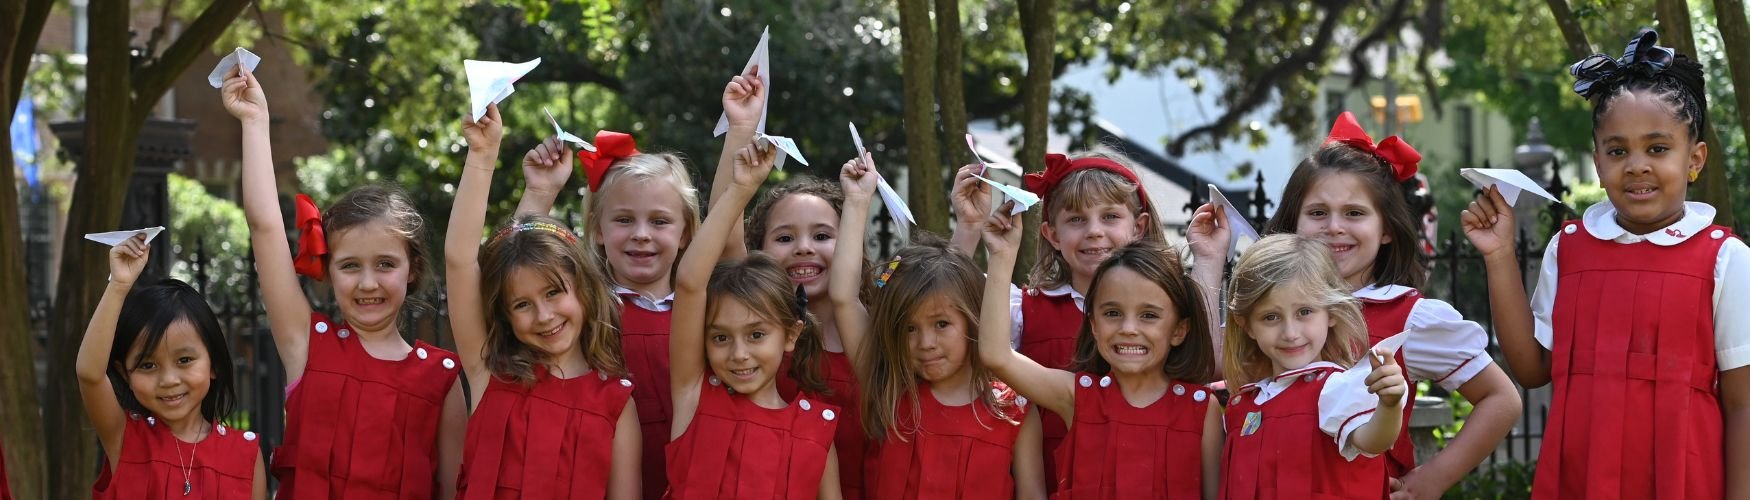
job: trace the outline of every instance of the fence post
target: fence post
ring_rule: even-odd
[[[1275,203],[1267,196],[1264,177],[1261,170],[1256,173],[1255,180],[1255,186],[1250,198],[1249,203],[1253,213],[1250,218],[1254,227],[1261,228],[1265,226],[1269,219],[1268,208]]]

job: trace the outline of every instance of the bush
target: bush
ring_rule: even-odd
[[[1467,476],[1447,492],[1442,498],[1449,500],[1504,500],[1529,498],[1536,466],[1535,461],[1529,462],[1508,462],[1480,468]]]

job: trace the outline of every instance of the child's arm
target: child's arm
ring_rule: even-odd
[[[1224,449],[1225,431],[1222,419],[1223,408],[1218,402],[1213,401],[1208,406],[1201,442],[1202,488],[1202,500],[1215,500],[1220,490],[1222,457]]]
[[[477,123],[465,117],[462,131],[470,146],[460,184],[456,192],[445,240],[446,279],[445,283],[452,331],[468,384],[478,394],[484,391],[490,381],[491,374],[484,361],[487,321],[480,286],[478,256],[490,186],[502,132],[502,124],[496,104],[488,106],[486,115]],[[478,406],[480,397],[474,397],[469,412]]]
[[[1726,471],[1741,471],[1750,470],[1750,366],[1723,371],[1720,378],[1721,403],[1725,429],[1724,458]],[[1736,499],[1750,498],[1750,474],[1736,473],[1728,474],[1725,497]]]
[[[1223,370],[1225,331],[1221,327],[1223,323],[1221,294],[1223,283],[1222,277],[1232,238],[1231,229],[1225,223],[1225,209],[1216,203],[1208,203],[1198,207],[1188,226],[1186,235],[1194,258],[1191,275],[1202,295],[1211,338],[1216,372],[1219,377]]]
[[[1550,353],[1536,340],[1532,314],[1525,292],[1523,279],[1513,248],[1516,224],[1513,210],[1496,188],[1492,187],[1482,197],[1471,203],[1460,217],[1466,236],[1484,256],[1493,322],[1508,365],[1520,384],[1528,388],[1540,387],[1550,382]]]
[[[530,214],[546,215],[550,213],[558,196],[563,190],[573,172],[573,153],[569,146],[555,136],[549,138],[526,153],[523,162],[523,169],[526,185],[521,199],[515,213],[519,215]]]
[[[1517,389],[1501,368],[1491,362],[1489,366],[1461,386],[1457,391],[1474,405],[1461,432],[1430,460],[1414,468],[1400,480],[1392,479],[1392,491],[1409,491],[1411,498],[1438,498],[1490,455],[1517,423],[1523,408]],[[1485,353],[1482,358],[1473,362],[1485,362],[1489,359]]]
[[[242,124],[243,170],[242,174],[243,206],[250,232],[259,283],[276,349],[289,382],[300,378],[308,359],[308,337],[311,309],[296,275],[280,207],[270,144],[269,115],[265,96],[259,83],[251,72],[240,65],[229,72],[221,93],[223,106]],[[301,234],[300,238],[313,238],[312,234]]]
[[[1012,470],[1015,486],[1015,499],[1020,500],[1045,500],[1048,496],[1047,483],[1056,479],[1045,477],[1043,459],[1046,452],[1043,448],[1041,424],[1039,413],[1036,408],[1026,415],[1013,449]]]
[[[868,221],[868,216],[877,177],[873,170],[872,159],[866,155],[862,158],[849,161],[842,167],[840,178],[845,194],[838,234],[839,243],[835,246],[832,266],[829,272],[829,296],[832,301],[839,334],[844,346],[845,353],[855,370],[862,360],[861,354],[869,324],[867,308],[861,301],[860,290],[864,280],[864,242]]]
[[[268,483],[264,458],[258,450],[257,459],[253,476],[252,487],[252,498],[255,500],[268,500]]]
[[[454,500],[457,492],[457,481],[465,443],[465,436],[468,414],[467,404],[463,392],[461,383],[455,383],[445,398],[440,418],[436,488],[439,500]]]
[[[753,143],[756,130],[763,116],[767,97],[765,84],[760,76],[761,68],[755,66],[743,74],[735,77],[726,85],[722,98],[725,113],[730,126],[724,138],[725,142],[710,189],[708,209],[715,211],[718,202],[734,180],[734,162],[738,152]],[[739,221],[742,209],[738,211],[738,221],[727,236],[724,243],[723,258],[730,259],[744,257],[748,250],[745,246],[744,227]]]
[[[1377,405],[1369,420],[1349,435],[1349,444],[1363,452],[1372,455],[1384,453],[1395,443],[1401,428],[1402,404],[1408,391],[1406,381],[1393,355],[1379,355],[1371,350],[1364,353],[1373,369],[1366,378],[1368,392],[1377,396]]]
[[[973,176],[981,167],[977,165],[965,165],[956,172],[950,200],[954,209],[956,223],[952,233],[950,242],[951,246],[969,256],[974,256],[983,231],[983,225],[990,212],[991,194],[991,187]]]
[[[1009,302],[1010,289],[1022,227],[1019,217],[1007,215],[1012,201],[1000,208],[1001,214],[989,216],[983,235],[989,258],[977,343],[980,360],[1012,388],[1038,405],[1059,415],[1067,422],[1073,422],[1074,402],[1074,373],[1047,368],[1016,352],[1010,344],[1011,320]]]
[[[126,423],[126,411],[121,407],[107,373],[119,313],[135,281],[140,275],[148,259],[150,249],[143,234],[137,234],[110,249],[109,256],[110,280],[83,337],[77,357],[76,370],[82,400],[88,417],[97,433],[111,469],[118,464]]]
[[[740,214],[769,173],[777,153],[776,147],[759,149],[751,144],[742,148],[735,158],[731,180],[717,206],[713,206],[694,240],[682,257],[676,270],[675,299],[671,321],[670,350],[671,387],[674,409],[671,424],[671,440],[680,436],[688,426],[697,409],[701,380],[709,368],[705,353],[706,291],[712,271],[719,260],[733,227],[740,225]]]
[[[636,500],[640,498],[642,489],[640,468],[641,464],[642,442],[639,419],[634,401],[628,399],[617,422],[613,442],[613,456],[608,486],[608,494],[606,498],[610,500]]]
[[[829,448],[824,470],[817,494],[817,500],[842,500],[843,496],[839,476],[839,463],[836,452],[836,444]]]

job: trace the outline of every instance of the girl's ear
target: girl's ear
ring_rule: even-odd
[[[1135,239],[1140,239],[1149,233],[1145,230],[1152,221],[1150,215],[1146,210],[1140,212],[1136,217],[1136,224],[1134,229]]]
[[[796,320],[791,327],[786,328],[784,352],[793,352],[805,327],[803,320]]]
[[[1040,228],[1041,237],[1045,240],[1055,249],[1062,250],[1048,215],[1044,218],[1047,220],[1042,221]]]
[[[1689,161],[1688,169],[1691,182],[1696,180],[1705,166],[1709,152],[1708,144],[1705,142],[1698,141],[1692,149]]]
[[[1190,322],[1189,318],[1182,318],[1176,324],[1169,339],[1169,344],[1174,347],[1180,346],[1184,341],[1188,335]]]

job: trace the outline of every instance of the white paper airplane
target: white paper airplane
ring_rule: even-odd
[[[993,194],[992,205],[993,209],[1002,205],[1005,197],[1016,202],[1009,215],[1020,214],[1039,202],[1039,196],[1026,190],[994,181],[980,175],[973,176],[992,186],[997,190]]]
[[[561,127],[552,114],[547,108],[543,107],[543,109],[550,121],[555,131],[555,135],[561,140],[575,144],[581,148],[588,151],[594,152],[596,149],[593,145],[577,136],[566,131]]]
[[[876,173],[878,182],[877,187],[878,193],[890,216],[897,226],[904,230],[915,224],[915,219],[907,204],[890,185],[884,177]],[[858,155],[859,162],[864,161],[867,151],[864,146],[857,129],[852,122],[849,127]]]
[[[976,162],[981,166],[978,175],[987,175],[986,172],[992,165],[1005,166],[1013,165],[1008,163],[988,161],[982,157],[978,150],[976,143],[972,134],[969,133],[965,135],[966,142]],[[1018,165],[1015,165],[1016,172],[1021,170]]]
[[[113,247],[118,245],[124,242],[136,234],[143,233],[146,235],[146,243],[150,244],[165,228],[161,226],[157,226],[139,229],[86,234],[85,239]]]
[[[1260,235],[1243,215],[1220,191],[1214,184],[1207,184],[1211,200],[1221,207],[1225,215],[1223,223],[1227,225],[1230,231],[1230,253],[1234,250],[1240,238],[1245,237],[1253,241],[1260,240]]]
[[[241,47],[237,47],[232,53],[226,55],[209,74],[207,80],[213,88],[221,88],[228,72],[240,63],[250,72],[254,72],[262,59],[259,56]]]
[[[756,133],[755,141],[761,148],[772,146],[776,146],[788,156],[796,159],[806,166],[810,163],[803,157],[798,147],[793,140],[787,137],[769,135],[762,133]],[[785,156],[779,156],[774,163],[774,167],[782,171],[785,161]]]
[[[752,55],[740,74],[744,74],[757,65],[759,69],[758,77],[764,85],[766,98],[760,113],[760,119],[755,129],[756,133],[764,133],[766,129],[766,118],[770,100],[773,96],[770,85],[772,70],[769,60],[769,27],[763,31]],[[714,137],[721,136],[727,132],[729,124],[726,112],[721,115],[713,133]]]
[[[1515,206],[1522,194],[1531,194],[1545,199],[1552,203],[1561,203],[1558,199],[1533,180],[1520,171],[1512,169],[1486,168],[1464,168],[1460,170],[1460,175],[1479,189],[1486,190],[1491,186],[1496,186],[1504,198],[1510,206]]]
[[[537,58],[523,63],[511,63],[488,61],[464,60],[464,67],[469,87],[471,106],[471,117],[477,122],[485,115],[488,106],[502,101],[514,92],[513,84],[540,64],[541,58]]]

